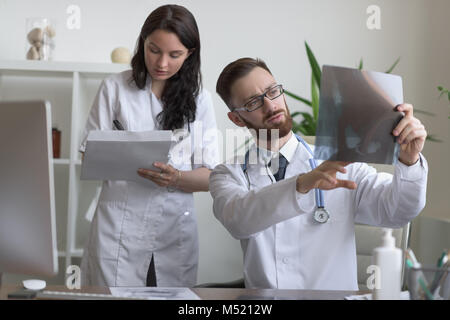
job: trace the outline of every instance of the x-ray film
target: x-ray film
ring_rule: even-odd
[[[316,159],[387,164],[395,164],[398,158],[399,146],[391,133],[403,116],[401,112],[395,111],[395,106],[403,102],[402,80],[400,76],[377,72],[324,65],[321,79],[320,100],[318,123],[316,132],[315,149],[314,155]]]

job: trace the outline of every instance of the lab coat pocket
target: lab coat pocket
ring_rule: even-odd
[[[123,130],[130,131],[134,129],[134,128],[131,127],[129,122],[127,118],[123,112],[119,112],[115,117],[114,120],[118,120],[123,129]],[[114,127],[112,128],[115,130],[121,130],[121,129]]]

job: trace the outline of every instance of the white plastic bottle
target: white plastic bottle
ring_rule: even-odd
[[[376,275],[380,278],[375,281],[376,285],[373,291],[373,300],[396,300],[400,299],[401,285],[402,255],[402,251],[398,248],[395,247],[395,239],[392,235],[392,229],[385,228],[383,231],[382,246],[378,247],[373,250],[373,264],[379,267],[379,271]]]

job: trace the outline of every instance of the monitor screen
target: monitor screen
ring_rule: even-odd
[[[54,190],[51,133],[51,110],[49,102],[39,101],[27,102],[0,102],[0,252],[0,273],[27,274],[41,276],[54,276],[58,271],[56,236]]]

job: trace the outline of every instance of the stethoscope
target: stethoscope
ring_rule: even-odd
[[[330,216],[329,212],[325,208],[324,198],[323,194],[323,190],[316,188],[315,191],[315,197],[316,209],[313,216],[315,221],[319,223],[325,223],[329,220]],[[243,166],[242,164],[242,169],[246,177],[247,183],[250,191],[250,180],[248,175],[247,168],[249,160],[249,151],[247,151],[245,155],[245,160]],[[295,135],[298,141],[302,143],[311,155],[313,156],[313,153],[306,142],[299,136]],[[317,166],[317,161],[313,158],[309,158],[309,163],[313,171]],[[269,176],[273,184],[273,179]],[[267,171],[267,165],[266,168]]]

